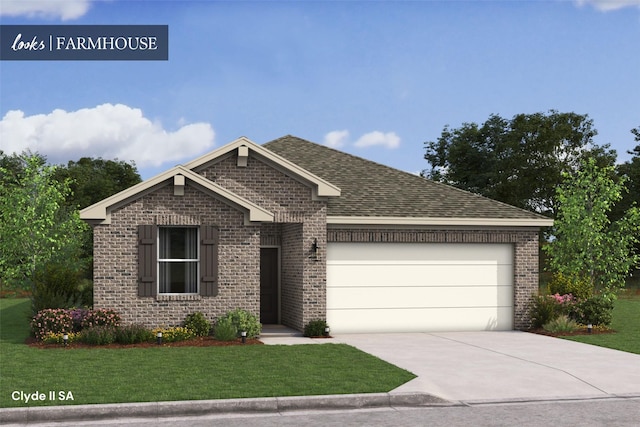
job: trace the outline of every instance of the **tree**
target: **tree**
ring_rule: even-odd
[[[77,258],[81,233],[89,227],[80,219],[77,211],[65,207],[65,199],[69,193],[69,181],[60,182],[53,179],[55,167],[47,166],[45,158],[36,154],[24,153],[7,160],[4,156],[0,168],[0,181],[3,189],[0,194],[0,281],[3,285],[26,288],[32,285],[36,268],[56,259],[72,260]]]
[[[520,114],[509,120],[493,114],[480,126],[474,123],[465,123],[455,130],[445,126],[438,140],[425,143],[426,152],[424,157],[431,164],[431,169],[423,171],[423,176],[523,208],[553,216],[556,211],[555,189],[564,173],[577,169],[581,159],[593,156],[602,167],[615,163],[616,153],[606,145],[601,147],[594,144],[593,139],[597,132],[588,116],[574,113],[562,113],[552,110],[548,113]]]
[[[117,160],[104,160],[100,158],[90,158],[84,157],[76,161],[69,161],[67,165],[57,168],[53,177],[61,183],[69,179],[71,192],[66,199],[66,205],[82,209],[136,184],[142,181],[137,171],[135,164]]]
[[[633,156],[630,160],[617,166],[617,172],[619,176],[624,176],[628,180],[626,185],[628,192],[624,193],[621,201],[616,206],[612,213],[611,217],[615,219],[622,217],[623,213],[631,207],[634,202],[640,201],[640,127],[631,130],[635,137],[635,141],[639,144],[632,150],[627,151],[627,153]]]
[[[564,173],[564,183],[557,189],[558,211],[553,230],[554,239],[543,248],[549,253],[551,269],[556,273],[588,280],[594,289],[600,289],[605,297],[610,300],[614,299],[619,289],[623,287],[630,270],[640,264],[640,255],[634,252],[633,246],[640,241],[640,210],[635,206],[629,208],[619,220],[612,223],[607,215],[615,204],[621,200],[626,179],[616,179],[614,166],[599,167],[593,157],[582,161],[579,170],[572,174]]]

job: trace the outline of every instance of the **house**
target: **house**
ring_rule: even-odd
[[[312,319],[326,319],[334,332],[362,332],[526,329],[529,325],[527,307],[530,295],[537,292],[539,228],[553,225],[549,218],[291,136],[286,136],[260,146],[244,137],[183,165],[171,169],[82,210],[80,216],[94,227],[94,305],[116,309],[125,322],[154,326],[179,324],[189,312],[202,311],[211,321],[233,308],[243,308],[258,315],[262,324],[282,324],[300,330]]]

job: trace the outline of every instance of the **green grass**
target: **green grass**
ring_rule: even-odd
[[[615,303],[612,324],[609,326],[617,332],[615,333],[607,334],[585,335],[562,337],[571,340],[633,353],[640,354],[640,296],[637,295],[618,299]]]
[[[347,345],[337,344],[282,346],[255,345],[220,347],[173,347],[117,349],[43,349],[26,346],[23,341],[29,335],[28,320],[29,301],[24,299],[0,299],[0,407],[18,407],[27,405],[11,399],[13,391],[34,392],[72,392],[74,400],[62,402],[58,400],[31,403],[27,406],[46,405],[165,401],[332,394],[387,392],[414,378],[413,374]]]

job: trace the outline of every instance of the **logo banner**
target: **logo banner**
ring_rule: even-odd
[[[147,60],[168,60],[168,25],[0,25],[0,60],[130,60],[134,61]]]

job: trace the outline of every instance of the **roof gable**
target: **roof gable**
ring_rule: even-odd
[[[264,144],[266,148],[293,162],[326,180],[330,180],[341,188],[341,197],[328,199],[327,223],[357,225],[423,225],[446,226],[458,225],[491,226],[552,226],[552,220],[544,216],[450,186],[430,180],[289,135]]]
[[[185,184],[185,180],[189,180],[191,185],[208,194],[240,210],[245,212],[245,222],[263,221],[273,222],[274,214],[242,197],[220,186],[198,174],[182,166],[177,166],[169,170],[133,186],[80,211],[80,218],[91,223],[104,224],[110,224],[112,211],[125,204],[138,199],[162,186],[167,185],[169,180],[174,179],[174,185],[180,186]]]
[[[240,137],[234,141],[218,149],[204,155],[185,164],[184,167],[197,172],[205,168],[212,163],[217,161],[236,150],[238,151],[240,157],[246,159],[250,152],[262,161],[282,172],[293,177],[304,184],[312,187],[314,198],[325,197],[333,197],[340,196],[341,192],[340,188],[328,181],[310,172],[299,165],[253,142],[245,137]],[[243,161],[239,159],[239,165]]]

